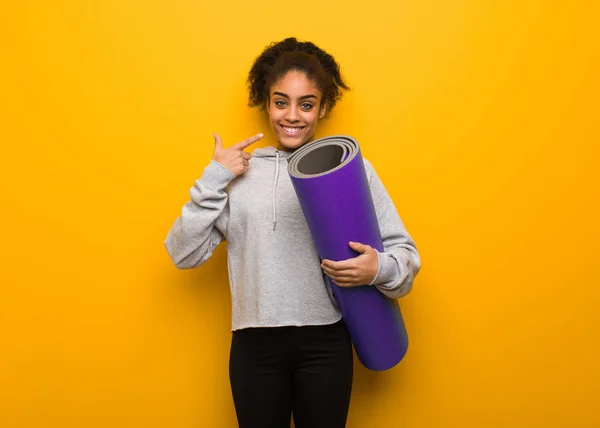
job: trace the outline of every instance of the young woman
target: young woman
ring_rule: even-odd
[[[369,284],[393,299],[407,294],[420,267],[419,255],[388,194],[370,163],[365,164],[385,248],[382,253],[362,243],[348,243],[357,253],[357,257],[343,261],[320,261],[287,172],[287,159],[294,150],[313,141],[320,120],[331,111],[347,87],[340,74],[339,66],[333,57],[312,43],[289,38],[268,46],[255,61],[249,73],[249,104],[266,110],[277,146],[255,149],[252,154],[243,150],[263,137],[261,133],[225,149],[216,133],[213,158],[190,190],[191,200],[186,203],[167,236],[165,244],[170,256],[178,268],[194,268],[207,261],[221,241],[227,240],[229,278],[232,302],[232,340],[230,356],[230,380],[239,427],[281,428],[290,426],[292,414],[296,428],[345,427],[350,400],[353,369],[352,349],[349,335],[324,274],[329,275],[339,286],[349,287]]]

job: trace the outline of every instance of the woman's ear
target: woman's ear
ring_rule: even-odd
[[[319,119],[322,119],[325,115],[327,111],[327,105],[324,101],[320,107],[319,115]]]

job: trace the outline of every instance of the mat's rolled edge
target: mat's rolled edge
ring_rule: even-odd
[[[316,140],[303,146],[294,152],[288,159],[288,171],[291,176],[299,179],[308,178],[316,178],[333,172],[344,167],[346,164],[351,162],[360,152],[359,146],[357,141],[351,137],[343,135],[334,135]],[[302,172],[299,163],[312,152],[323,148],[337,146],[340,150],[340,162],[336,163],[332,168],[325,169],[319,173],[306,173]]]

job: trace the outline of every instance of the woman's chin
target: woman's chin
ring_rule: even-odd
[[[281,149],[294,150],[299,148],[309,142],[312,141],[312,138],[296,138],[284,137],[279,139],[279,145]]]

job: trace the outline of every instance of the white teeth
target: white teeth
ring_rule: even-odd
[[[283,127],[283,128],[287,133],[294,134],[300,131],[303,128],[297,128]]]

